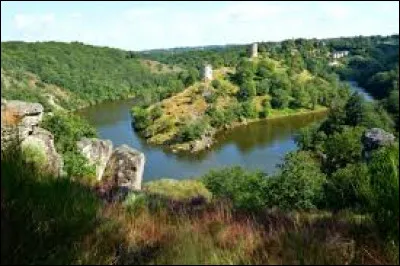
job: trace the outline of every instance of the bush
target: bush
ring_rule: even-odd
[[[276,89],[275,91],[274,89],[273,95],[271,101],[271,106],[276,109],[283,109],[288,107],[289,105],[290,99],[289,94],[287,91],[280,89]]]
[[[146,108],[136,106],[132,108],[131,112],[134,122],[133,124],[136,129],[141,130],[145,129],[146,128],[151,125],[151,122],[152,120],[150,115]]]
[[[252,102],[253,101],[246,101],[241,104],[241,116],[245,117],[246,118],[251,118],[251,119],[259,117],[258,116],[258,114],[254,105]]]
[[[207,109],[206,113],[210,118],[210,123],[212,127],[218,128],[226,124],[227,122],[225,118],[225,114],[223,110],[219,110],[214,107]]]
[[[242,101],[245,101],[252,98],[252,97],[256,96],[256,89],[254,81],[250,80],[252,81],[248,81],[244,82],[244,84],[240,86],[240,88],[238,92],[237,98]]]
[[[211,83],[212,86],[217,90],[219,90],[222,86],[220,81],[218,80],[213,80]]]
[[[21,147],[24,158],[28,163],[32,163],[36,165],[36,167],[40,168],[42,166],[47,163],[47,157],[43,150],[39,147],[35,145],[31,144],[30,145],[26,145]]]
[[[267,195],[267,201],[269,206],[277,206],[283,209],[311,209],[317,207],[323,200],[323,185],[326,180],[326,176],[321,172],[319,163],[315,160],[310,152],[301,151],[289,153],[286,157],[283,164],[279,166],[280,170],[278,175],[269,179],[266,191]]]
[[[368,207],[370,198],[370,179],[367,165],[363,163],[359,163],[357,164],[349,164],[344,168],[342,168],[333,173],[328,179],[325,188],[325,194],[327,207],[335,210],[346,209],[350,208],[359,211],[366,211]]]
[[[383,148],[375,152],[374,153],[369,164],[369,170],[371,178],[371,185],[372,197],[370,203],[370,209],[377,224],[381,231],[388,237],[398,243],[399,241],[399,147],[397,142],[395,145]]]
[[[64,161],[64,168],[69,176],[74,177],[79,177],[89,179],[87,181],[95,177],[95,168],[88,165],[87,159],[78,151],[76,143],[78,141],[85,137],[90,138],[98,136],[95,129],[84,120],[78,116],[69,113],[57,112],[50,116],[46,116],[42,122],[42,127],[53,133],[56,146],[58,152],[62,153]]]
[[[163,196],[170,199],[183,201],[187,201],[197,197],[202,197],[208,201],[210,201],[212,196],[211,194],[204,185],[204,184],[197,180],[183,180],[165,179],[161,179],[156,181],[152,181],[145,184],[143,190],[151,194]]]
[[[127,210],[130,214],[134,214],[137,215],[141,212],[145,210],[146,210],[147,206],[148,200],[145,194],[141,193],[142,194],[138,194],[134,192],[133,192],[128,195],[123,203],[123,205]]]
[[[260,96],[268,94],[270,90],[271,83],[269,79],[264,79],[257,83],[256,90],[258,95]]]
[[[259,117],[261,118],[265,118],[269,116],[271,108],[270,103],[269,101],[265,100],[264,100],[262,105],[262,109],[259,113]]]
[[[201,137],[207,129],[206,130],[206,125],[205,121],[199,120],[201,121],[196,121],[189,123],[182,127],[178,133],[178,135],[182,141],[190,141],[198,139],[202,138]]]
[[[332,135],[328,137],[324,144],[324,150],[327,158],[326,162],[327,172],[333,172],[340,168],[344,167],[348,164],[354,163],[358,162],[361,158],[362,148],[361,137],[365,129],[361,127],[344,127],[343,132],[337,132]]]
[[[232,167],[219,170],[213,170],[201,178],[201,180],[209,191],[215,196],[219,198],[228,199],[232,201],[234,207],[245,210],[255,212],[260,210],[266,205],[265,196],[265,191],[267,179],[261,172],[248,172],[239,167]]]

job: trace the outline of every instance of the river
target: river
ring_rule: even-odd
[[[267,173],[275,173],[277,164],[282,162],[284,155],[297,149],[294,139],[295,134],[303,127],[307,126],[314,122],[322,120],[327,115],[322,113],[291,117],[266,121],[262,121],[239,127],[217,134],[216,142],[211,149],[197,154],[185,153],[174,154],[161,146],[150,145],[134,131],[131,125],[130,110],[134,104],[134,100],[109,101],[78,111],[78,113],[86,119],[97,129],[100,138],[112,140],[114,147],[124,144],[128,145],[143,152],[147,158],[144,171],[144,181],[166,178],[180,179],[200,176],[211,169],[237,165],[253,170],[258,169]],[[358,91],[362,89],[351,84],[353,89]]]

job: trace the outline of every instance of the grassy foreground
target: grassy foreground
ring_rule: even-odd
[[[1,264],[355,264],[379,264],[398,263],[395,256],[385,249],[373,224],[368,217],[358,216],[348,212],[334,214],[322,211],[308,212],[284,212],[277,210],[261,210],[256,214],[250,214],[233,208],[229,202],[213,198],[201,182],[195,180],[181,181],[161,180],[145,184],[143,193],[129,195],[125,202],[108,205],[100,201],[92,189],[69,179],[57,179],[43,174],[23,160],[20,153],[15,149],[2,155],[1,166]]]

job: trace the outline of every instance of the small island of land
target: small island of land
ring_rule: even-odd
[[[241,57],[235,67],[221,67],[214,70],[211,77],[204,76],[202,80],[192,83],[181,92],[171,97],[150,105],[136,106],[132,108],[133,126],[152,144],[166,145],[174,151],[189,151],[196,152],[210,147],[213,142],[213,138],[218,131],[225,130],[251,122],[319,112],[326,112],[335,102],[339,98],[348,93],[346,84],[334,78],[317,76],[300,67],[287,66],[284,60],[276,60],[271,58],[268,53],[264,53],[254,58]],[[197,74],[189,72],[188,76]],[[196,76],[191,79],[196,81]]]

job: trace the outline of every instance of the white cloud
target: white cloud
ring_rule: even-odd
[[[29,29],[33,30],[35,29],[39,29],[47,25],[54,23],[55,19],[55,15],[51,13],[47,14],[39,14],[41,15],[33,14],[16,14],[14,18],[16,28],[20,30],[25,29]]]
[[[349,7],[339,4],[334,4],[324,5],[324,10],[325,12],[328,17],[339,20],[344,19],[350,16],[351,15],[351,11]]]
[[[274,4],[262,2],[247,2],[243,3],[234,3],[223,10],[220,14],[215,15],[220,15],[222,19],[227,19],[226,23],[227,22],[247,22],[256,21],[261,19],[265,19],[269,17],[278,15],[285,10],[280,6]]]
[[[83,17],[82,13],[78,12],[74,12],[70,14],[70,17],[76,19],[82,18]]]

